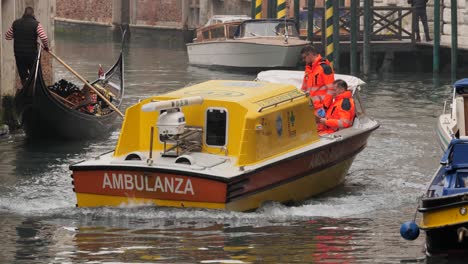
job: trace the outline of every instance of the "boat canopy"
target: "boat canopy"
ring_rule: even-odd
[[[459,80],[454,83],[454,85],[455,89],[458,94],[463,94],[468,93],[468,78],[464,78],[464,79]]]
[[[304,71],[278,70],[270,70],[268,71],[263,71],[258,74],[256,80],[261,81],[265,81],[275,83],[285,83],[290,84],[294,86],[299,89],[301,89],[302,84],[304,76]],[[367,84],[362,80],[354,76],[349,75],[335,74],[335,80],[341,79],[345,81],[348,85],[348,89],[353,91],[361,86]]]
[[[212,17],[211,17],[207,23],[206,22],[205,26],[209,26],[211,25],[225,23],[229,22],[236,21],[250,20],[251,18],[250,16],[242,15],[216,15]]]
[[[448,169],[468,168],[468,161],[466,157],[468,157],[468,139],[452,139],[440,162],[441,165],[450,166]]]

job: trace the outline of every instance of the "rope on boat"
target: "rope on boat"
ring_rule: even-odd
[[[420,202],[423,196],[421,196],[417,198],[417,202],[418,206],[415,211],[413,219],[413,222],[417,221],[416,220],[419,207]]]

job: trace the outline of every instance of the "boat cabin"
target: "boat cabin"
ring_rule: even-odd
[[[210,18],[210,19],[202,28],[197,29],[196,38],[192,41],[197,42],[201,42],[213,40],[226,39],[233,39],[236,32],[238,28],[242,21],[248,20],[252,19],[248,16],[242,15],[218,15]]]
[[[455,101],[456,99],[455,106],[456,104],[454,116],[456,117],[458,125],[458,133],[459,133],[458,137],[464,137],[468,136],[468,119],[467,121],[468,115],[468,79],[464,79],[457,81],[454,85],[454,92],[458,95],[453,97]]]
[[[213,161],[213,155],[229,157],[240,167],[258,163],[289,151],[309,145],[319,140],[313,111],[305,94],[292,85],[263,82],[214,80],[188,87],[166,94],[149,98],[127,109],[119,140],[113,156],[122,161],[135,159],[146,160],[157,155],[175,159],[176,163],[190,163],[190,155],[185,154],[197,153],[210,154]]]
[[[440,162],[442,168],[432,182],[427,194],[428,197],[439,197],[464,193],[468,193],[468,141],[460,139],[453,139],[443,156]]]
[[[264,19],[246,20],[237,16],[230,20],[214,20],[203,27],[197,30],[197,36],[194,40],[194,42],[201,42],[234,39],[262,37],[276,37],[283,36],[300,38],[295,22],[293,20],[275,19]]]

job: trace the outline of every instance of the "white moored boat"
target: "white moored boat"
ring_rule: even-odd
[[[443,114],[439,116],[437,124],[437,136],[442,149],[444,151],[446,150],[452,138],[463,138],[468,137],[468,78],[455,82],[453,91],[452,102],[450,106],[450,112],[446,112],[446,103],[444,107]]]
[[[192,43],[187,44],[189,63],[195,65],[253,68],[295,67],[300,59],[300,50],[310,42],[300,39],[296,25],[293,20],[275,19],[266,19],[246,20],[246,17],[240,16],[225,16],[218,19],[211,19],[209,23],[203,27],[197,30],[197,36]]]

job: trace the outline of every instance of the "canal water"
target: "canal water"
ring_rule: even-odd
[[[80,209],[76,208],[68,165],[113,149],[119,134],[119,127],[106,140],[75,142],[46,141],[42,142],[29,142],[21,131],[0,142],[0,263],[455,263],[464,261],[445,257],[427,258],[424,253],[424,234],[412,242],[404,241],[399,234],[400,223],[413,219],[417,203],[438,164],[441,154],[435,135],[436,117],[442,112],[444,101],[450,97],[450,83],[447,78],[434,82],[431,75],[409,73],[372,76],[362,91],[368,114],[382,125],[370,138],[366,149],[357,156],[343,185],[330,192],[295,206],[287,206],[271,203],[251,213],[188,209],[155,208],[151,207]],[[181,42],[170,38],[158,42],[148,33],[133,35],[127,45],[125,54],[126,68],[125,107],[134,104],[140,99],[210,79],[253,80],[256,73],[211,70],[189,66],[186,52]],[[97,76],[98,64],[109,67],[118,56],[120,45],[109,33],[85,31],[71,34],[57,33],[54,52],[89,80]],[[62,67],[57,65],[55,79],[77,80]]]

